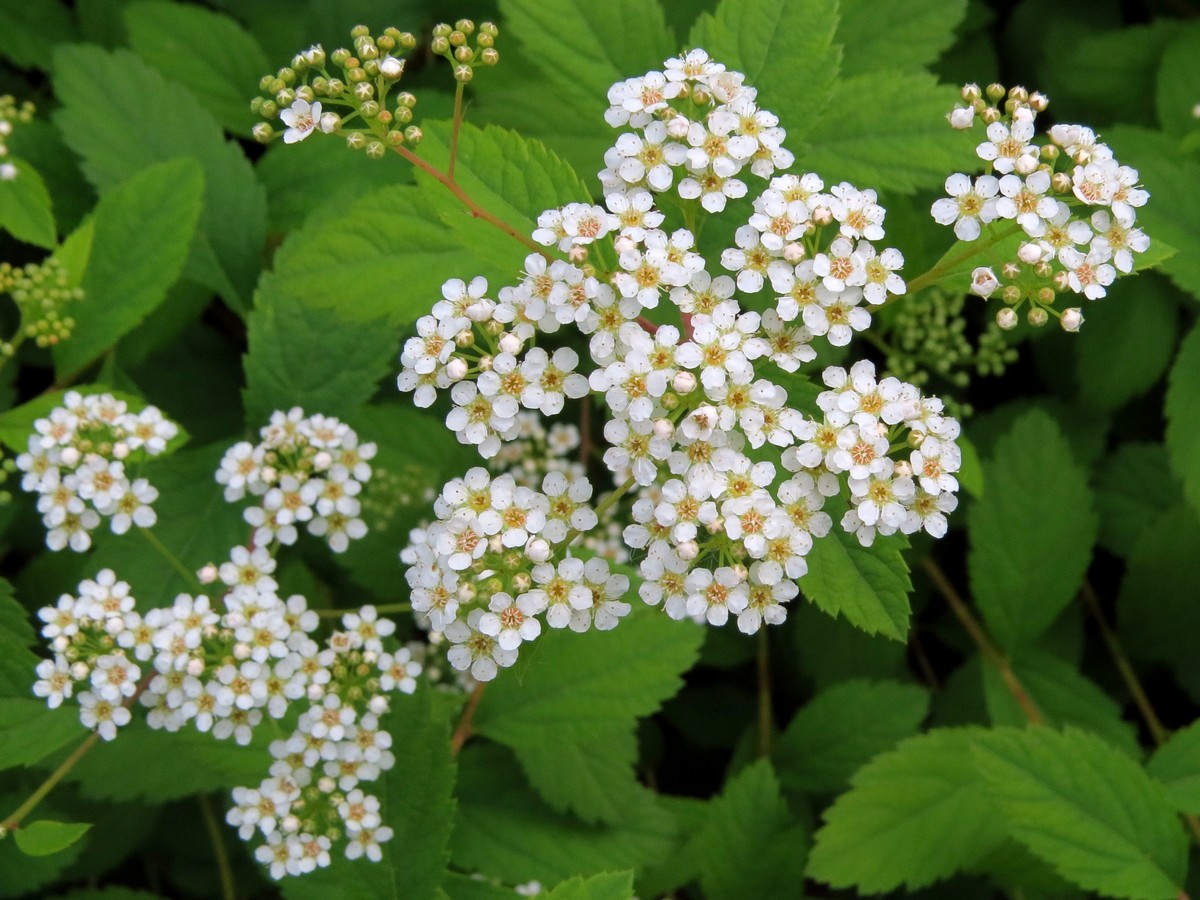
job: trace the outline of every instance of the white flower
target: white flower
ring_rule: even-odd
[[[454,644],[447,653],[449,663],[459,671],[468,671],[476,681],[489,681],[495,678],[499,667],[509,667],[517,660],[517,650],[502,648],[497,639],[480,631],[479,626],[485,611],[476,609],[471,611],[466,622],[457,619],[444,630],[445,638]]]
[[[594,557],[583,563],[581,582],[574,585],[569,596],[569,603],[572,609],[569,625],[572,631],[583,632],[594,626],[598,630],[610,630],[616,627],[620,618],[631,612],[631,606],[620,599],[629,589],[629,580],[627,576],[611,573],[608,562],[602,558]]]
[[[108,741],[115,739],[118,728],[127,725],[131,720],[131,714],[128,708],[97,696],[90,692],[83,692],[78,695],[80,710],[80,721],[85,727],[96,730],[102,739]]]
[[[972,241],[978,238],[981,230],[980,225],[989,223],[996,218],[996,196],[999,191],[999,181],[994,176],[986,175],[976,178],[974,184],[965,174],[953,174],[945,181],[945,189],[950,198],[936,200],[930,211],[935,221],[943,225],[954,224],[955,235],[961,240]]]
[[[688,615],[705,618],[712,625],[724,625],[730,613],[739,614],[748,606],[748,592],[746,586],[735,570],[729,567],[720,567],[714,571],[706,568],[696,568],[686,578],[686,586],[688,591],[687,608]]]
[[[1086,255],[1074,248],[1065,248],[1060,254],[1060,260],[1067,269],[1069,285],[1074,292],[1079,293],[1092,300],[1106,296],[1106,287],[1116,279],[1116,270],[1108,261],[1112,254],[1106,242],[1094,242]]]
[[[284,143],[291,144],[303,140],[313,131],[321,117],[322,107],[320,102],[311,103],[299,98],[293,102],[289,108],[280,112],[280,118],[287,127],[283,136]]]
[[[1035,130],[1033,122],[1028,120],[1016,120],[1010,127],[999,121],[989,124],[986,131],[988,140],[978,145],[976,152],[981,159],[993,163],[994,170],[1004,175],[1017,170],[1032,171],[1028,162],[1018,164],[1022,159],[1031,160],[1035,167],[1037,162],[1037,147],[1030,144]]]
[[[495,593],[489,602],[488,611],[479,618],[478,627],[483,634],[496,638],[499,645],[505,650],[517,650],[522,642],[532,641],[541,634],[541,625],[536,616],[546,608],[547,601],[543,591],[522,593],[517,599],[504,592]]]

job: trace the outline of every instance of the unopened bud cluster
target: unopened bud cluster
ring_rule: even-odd
[[[133,526],[148,528],[158,520],[152,506],[159,493],[147,479],[135,476],[138,466],[149,458],[161,455],[179,430],[153,405],[133,414],[125,401],[108,394],[86,396],[71,390],[63,396],[62,404],[34,423],[35,433],[29,437],[27,451],[16,458],[17,467],[23,472],[22,489],[40,494],[37,506],[47,530],[46,546],[55,551],[68,547],[80,553],[91,547],[91,534],[106,517],[114,534],[123,534]]]
[[[244,519],[254,527],[253,543],[263,548],[277,542],[286,545],[296,543],[300,524],[312,535],[323,538],[335,552],[345,552],[351,540],[363,537],[368,529],[360,517],[360,492],[372,475],[369,463],[378,449],[374,443],[360,443],[357,435],[350,427],[336,418],[320,415],[306,416],[299,407],[273,413],[268,425],[261,429],[259,443],[239,442],[227,451],[216,474],[228,502],[237,503],[249,495],[261,500],[244,511]]]
[[[946,180],[947,198],[934,202],[931,213],[938,223],[952,225],[960,240],[974,241],[988,228],[996,235],[996,222],[1010,219],[1025,236],[1013,259],[998,267],[978,267],[972,274],[970,291],[985,298],[997,293],[1006,305],[997,315],[997,323],[1004,329],[1016,327],[1018,311],[1028,303],[1026,318],[1034,326],[1044,325],[1053,314],[1067,331],[1077,331],[1084,319],[1078,306],[1059,311],[1054,305],[1058,294],[1070,291],[1091,300],[1100,299],[1118,275],[1134,271],[1134,255],[1149,248],[1149,238],[1136,225],[1136,209],[1147,203],[1148,193],[1137,186],[1138,171],[1119,164],[1108,147],[1088,127],[1065,124],[1053,125],[1044,143],[1035,142],[1035,118],[1048,105],[1045,96],[992,84],[985,91],[969,84],[962,91],[966,105],[949,113],[953,128],[970,128],[977,117],[985,123],[987,140],[979,144],[975,152],[987,165],[987,173],[973,179],[959,172]]]
[[[31,122],[35,109],[34,105],[27,101],[18,105],[13,95],[0,95],[0,181],[11,181],[17,178],[20,170],[8,159],[9,153],[8,140],[13,131],[15,124]]]
[[[71,275],[57,258],[51,256],[41,263],[30,263],[21,268],[14,268],[6,263],[0,263],[0,293],[8,292],[17,305],[21,317],[20,337],[34,340],[39,347],[53,346],[69,338],[75,327],[75,319],[63,312],[69,304],[77,303],[85,297],[82,288],[71,284]]]
[[[410,53],[419,43],[413,34],[390,28],[374,37],[366,26],[360,25],[351,30],[352,48],[340,48],[328,53],[318,44],[297,55],[288,66],[260,80],[261,95],[252,101],[251,110],[266,120],[255,127],[254,136],[264,144],[279,135],[274,124],[277,118],[285,127],[281,135],[285,143],[297,143],[316,131],[343,136],[350,149],[362,150],[372,159],[382,158],[389,148],[420,143],[422,132],[413,122],[417,98],[410,92],[399,89]],[[453,25],[437,25],[433,32],[432,51],[450,60],[458,83],[470,82],[475,66],[496,64],[499,56],[493,46],[498,32],[490,22],[477,27],[467,19]]]

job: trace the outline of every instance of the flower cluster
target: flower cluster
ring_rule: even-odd
[[[336,418],[320,415],[305,416],[301,409],[293,408],[287,412],[275,411],[268,425],[261,429],[259,443],[239,442],[227,451],[215,476],[224,487],[225,499],[233,504],[249,494],[261,501],[245,510],[244,519],[255,528],[253,542],[262,548],[277,542],[290,546],[298,539],[298,527],[302,522],[310,534],[324,538],[335,552],[345,552],[351,540],[361,538],[368,530],[359,516],[361,509],[360,492],[371,476],[370,461],[378,450],[374,443],[359,443],[357,433]]]
[[[41,263],[31,263],[16,269],[5,263],[0,263],[0,293],[8,292],[17,305],[21,320],[19,339],[33,339],[39,347],[53,346],[69,338],[74,330],[75,320],[63,312],[68,304],[80,302],[84,295],[82,288],[72,283],[71,275],[57,258],[50,257]],[[13,343],[0,345],[0,353],[7,356],[13,353]]]
[[[19,105],[11,94],[0,95],[0,181],[11,181],[16,179],[19,173],[17,166],[6,160],[9,154],[8,139],[13,130],[14,123],[27,123],[32,120],[35,109],[34,105],[27,101]]]
[[[134,414],[126,402],[110,394],[86,395],[69,390],[47,418],[36,420],[27,451],[16,458],[17,467],[23,472],[22,489],[39,494],[38,509],[48,530],[47,546],[54,551],[68,547],[81,553],[91,547],[91,534],[106,517],[114,534],[123,534],[134,525],[145,528],[153,525],[157,517],[151,505],[159,494],[146,478],[130,477],[130,470],[148,458],[162,454],[180,429],[152,405]]]
[[[427,407],[447,388],[453,405],[446,426],[490,460],[518,458],[506,445],[521,438],[523,413],[557,414],[567,402],[591,394],[608,410],[603,461],[620,487],[599,506],[604,514],[625,491],[635,491],[631,524],[621,534],[626,547],[640,552],[641,599],[673,616],[723,624],[733,617],[745,633],[783,621],[814,541],[831,530],[835,508],[842,528],[869,546],[877,535],[923,530],[940,537],[955,503],[958,426],[937,400],[892,377],[877,381],[872,363],[825,370],[827,390],[809,415],[791,406],[778,377],[815,358],[817,336],[841,346],[872,322],[868,308],[905,292],[899,251],[880,247],[885,213],[874,192],[843,183],[828,188],[816,174],[771,176],[790,161],[776,118],[758,107],[744,78],[694,51],[667,62],[664,70],[613,86],[608,120],[627,130],[606,156],[605,207],[578,203],[542,213],[532,238],[568,258],[530,254],[519,283],[492,294],[485,279],[453,280],[404,348],[399,386]],[[477,468],[447,485],[434,507],[439,521],[415,534],[404,554],[414,607],[450,643],[449,662],[480,680],[490,679],[546,626],[579,630],[612,628],[627,612],[628,579],[599,558],[578,559],[569,546],[597,522],[585,473],[548,472],[539,486]],[[729,274],[714,274],[687,224],[746,193],[745,173],[769,180],[719,263]],[[685,226],[672,228],[654,199],[672,190]],[[761,313],[738,298],[770,290],[774,301]],[[612,258],[617,264],[605,273],[597,261]]]
[[[978,116],[986,125],[986,139],[976,147],[977,156],[987,164],[987,173],[974,178],[960,172],[950,176],[945,185],[948,197],[934,202],[931,213],[940,224],[951,225],[961,241],[975,241],[991,223],[1011,220],[1013,232],[1023,235],[1015,259],[1005,263],[998,275],[992,267],[979,267],[972,273],[971,292],[986,298],[999,291],[1006,306],[996,316],[1002,328],[1015,327],[1019,308],[1028,301],[1028,322],[1042,326],[1053,313],[1066,331],[1077,331],[1084,319],[1078,306],[1060,311],[1053,306],[1057,293],[1070,291],[1091,300],[1100,299],[1118,276],[1134,271],[1134,255],[1148,250],[1149,238],[1136,225],[1136,210],[1147,202],[1149,194],[1138,186],[1138,172],[1120,163],[1089,127],[1059,123],[1049,129],[1047,143],[1035,143],[1035,118],[1049,103],[1043,95],[991,84],[984,95],[976,85],[967,85],[961,93],[966,104],[949,114],[953,128],[970,128]],[[998,103],[1007,96],[1003,112],[988,102]]]
[[[280,135],[271,123],[277,118],[286,126],[281,136],[286,144],[300,142],[316,131],[343,136],[351,149],[362,150],[372,159],[381,159],[389,148],[418,144],[424,135],[413,122],[416,98],[411,92],[399,91],[389,105],[389,94],[399,85],[406,67],[405,55],[418,45],[415,35],[392,28],[375,37],[365,25],[352,29],[353,48],[339,48],[328,54],[317,44],[296,55],[290,65],[260,80],[261,95],[251,102],[252,111],[266,119],[254,128],[254,137],[265,144]],[[469,83],[476,67],[495,65],[500,58],[493,46],[499,30],[487,21],[477,28],[472,21],[463,19],[451,26],[443,23],[434,27],[431,51],[451,61],[456,82]]]

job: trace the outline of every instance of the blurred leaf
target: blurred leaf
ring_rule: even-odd
[[[78,842],[92,826],[84,823],[65,823],[49,820],[39,820],[22,826],[13,832],[13,836],[17,845],[26,855],[36,857],[47,856],[60,852]]]
[[[1196,465],[1200,457],[1200,326],[1194,326],[1183,342],[1170,372],[1165,408],[1167,421],[1166,446],[1172,469],[1183,482],[1185,495],[1195,511],[1200,512],[1200,466]]]
[[[1147,764],[1146,771],[1164,785],[1169,800],[1177,811],[1194,814],[1200,813],[1200,719],[1187,727],[1175,732],[1154,754]]]
[[[999,730],[980,737],[973,745],[973,755],[990,797],[1007,822],[1011,834],[1070,881],[1108,896],[1173,900],[1179,895],[1187,866],[1187,839],[1160,786],[1154,783],[1139,765],[1096,735],[1070,728],[1062,732],[1041,727]]]
[[[76,41],[76,31],[70,10],[61,0],[39,0],[33,3],[22,0],[0,0],[0,53],[18,67],[49,71],[49,48],[58,43]]]
[[[108,52],[92,45],[79,45],[56,50],[53,84],[62,107],[54,117],[68,145],[83,159],[83,172],[102,191],[151,164],[183,156],[195,158],[204,170],[205,197],[200,229],[184,273],[221,294],[236,309],[245,307],[260,268],[266,225],[265,193],[254,177],[253,169],[237,144],[225,141],[220,126],[183,86],[169,82],[128,50]]]
[[[561,882],[551,890],[543,894],[545,900],[627,900],[633,896],[633,872],[604,873],[587,878],[577,877]]]
[[[908,545],[902,537],[878,538],[870,548],[860,546],[856,537],[835,527],[827,536],[816,540],[808,556],[809,572],[799,581],[802,592],[826,613],[835,617],[842,615],[853,625],[870,634],[879,634],[901,642],[906,640],[911,611],[908,599],[912,584],[900,549]]]
[[[1156,102],[1158,119],[1163,131],[1173,136],[1184,137],[1195,133],[1197,124],[1193,109],[1200,94],[1200,27],[1194,22],[1171,21],[1160,23],[1172,38],[1160,54],[1161,65],[1158,69]]]
[[[1171,507],[1181,494],[1181,483],[1171,471],[1166,450],[1163,444],[1131,443],[1120,444],[1099,466],[1095,479],[1096,504],[1100,517],[1099,545],[1119,556],[1127,557],[1140,537],[1163,512]]]
[[[757,103],[779,116],[780,124],[788,132],[790,150],[796,151],[798,143],[811,132],[825,110],[833,107],[842,50],[834,41],[838,23],[837,6],[820,0],[722,0],[713,13],[699,17],[688,40],[689,46],[705,48],[714,60],[746,75],[746,82],[759,90]]]
[[[43,889],[60,877],[61,873],[77,859],[91,839],[91,835],[85,835],[84,839],[51,856],[31,857],[24,854],[13,839],[0,841],[0,898],[41,897],[48,893]],[[70,817],[71,811],[62,807],[62,799],[52,794],[38,806],[39,815]],[[0,794],[0,809],[11,810],[26,799],[26,795],[33,785],[29,784],[23,794],[11,788]]]
[[[453,861],[457,868],[498,877],[513,885],[535,880],[551,884],[566,878],[640,866],[662,857],[672,846],[676,826],[673,817],[655,804],[648,793],[639,815],[618,826],[587,824],[572,816],[554,812],[530,789],[510,751],[497,745],[484,742],[468,744],[459,757],[458,818],[451,842]],[[497,680],[489,692],[503,684]]]
[[[1022,648],[1010,660],[1014,672],[1050,726],[1074,726],[1095,733],[1131,758],[1141,759],[1142,753],[1134,726],[1123,720],[1121,706],[1074,666],[1048,653],[1031,648]],[[982,667],[986,705],[993,724],[999,726],[1022,726],[1026,724],[1025,715],[993,665],[986,665]]]
[[[74,373],[92,361],[143,320],[164,300],[184,265],[201,210],[204,176],[198,164],[186,158],[150,166],[103,195],[92,220],[95,229],[83,282],[84,298],[70,308],[77,325],[72,337],[54,348],[55,368],[60,377]]]
[[[993,636],[1007,649],[1040,636],[1073,598],[1090,561],[1099,523],[1083,469],[1075,463],[1066,440],[1056,423],[1042,411],[1036,409],[1020,416],[997,443],[993,459],[984,463],[985,495],[971,508],[968,522],[971,542],[969,561],[971,591]]]
[[[871,0],[842,0],[837,7],[840,19],[834,39],[843,46],[842,71],[844,75],[854,75],[884,69],[918,69],[930,65],[954,43],[956,30],[963,20],[967,10],[967,0],[905,0],[889,3],[886,11],[887,27],[880,28],[880,7]]]
[[[780,785],[768,761],[760,760],[745,768],[726,784],[721,794],[709,803],[702,826],[685,850],[696,860],[705,897],[711,900],[738,900],[748,897],[764,900],[793,900],[803,880],[809,840],[808,830],[796,821],[780,793]]]
[[[168,79],[186,87],[225,129],[248,138],[255,122],[261,120],[250,112],[250,99],[257,94],[260,78],[274,71],[255,40],[232,19],[201,7],[163,2],[139,2],[127,8],[124,15],[131,47],[141,58]]]
[[[981,729],[938,729],[903,741],[896,749],[878,756],[851,777],[851,789],[836,800],[823,814],[825,824],[816,832],[807,876],[837,887],[856,887],[860,893],[884,893],[903,886],[909,891],[932,884],[974,864],[1004,842],[1005,832],[975,770],[970,750]]]
[[[645,805],[632,771],[637,751],[634,732],[637,720],[654,712],[683,685],[681,677],[695,662],[703,632],[686,622],[677,622],[639,605],[614,631],[583,633],[547,630],[515,670],[506,674],[487,690],[474,718],[475,731],[512,747],[534,787],[555,810],[570,810],[589,822],[628,823],[631,812]]]
[[[0,696],[24,695],[33,683],[35,667],[40,658],[29,650],[36,640],[29,613],[14,597],[12,585],[6,580],[0,577]]]
[[[19,240],[45,248],[53,248],[57,241],[57,233],[50,195],[40,174],[28,163],[20,158],[8,161],[17,168],[17,176],[12,179],[0,179],[0,229],[6,230]]]
[[[929,693],[921,687],[898,683],[856,680],[840,683],[821,692],[799,710],[775,745],[774,756],[781,782],[788,788],[809,792],[834,792],[844,790],[852,774],[878,754],[892,748],[902,739],[913,735],[929,711]]]

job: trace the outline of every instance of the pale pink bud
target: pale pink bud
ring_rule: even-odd
[[[210,584],[215,582],[218,577],[218,568],[214,563],[209,563],[198,570],[197,577],[201,584]]]
[[[681,542],[677,547],[676,551],[680,558],[686,561],[694,560],[699,552],[699,547],[697,542],[693,540]]]
[[[251,652],[250,646],[244,642],[237,642],[233,648],[233,656],[239,660],[244,660],[249,659]]]
[[[1017,326],[1018,318],[1015,310],[1006,307],[998,312],[996,318],[997,325],[1003,330],[1011,330]]]
[[[687,394],[693,391],[696,386],[696,378],[694,374],[688,371],[680,371],[674,376],[673,383],[673,387],[676,392],[682,394]]]
[[[536,563],[546,562],[550,556],[550,548],[548,543],[542,538],[533,538],[528,543],[525,550],[526,556],[532,561]]]
[[[114,459],[119,460],[123,460],[127,458],[131,450],[125,441],[118,441],[113,446],[112,454]]]
[[[1028,175],[1037,169],[1039,162],[1037,157],[1028,155],[1023,155],[1017,159],[1014,167],[1017,173],[1023,175]]]
[[[999,282],[993,270],[988,267],[977,267],[972,273],[970,288],[970,292],[986,299],[998,288]]]
[[[686,137],[690,126],[689,120],[683,116],[675,116],[667,124],[667,132],[669,136],[677,140],[682,139]]]
[[[186,668],[187,674],[193,677],[198,677],[204,672],[205,666],[203,659],[193,658],[188,661]]]
[[[631,238],[625,235],[620,235],[614,242],[614,248],[618,254],[628,252],[636,249],[637,243]]]
[[[580,264],[587,260],[589,253],[587,246],[574,245],[568,252],[568,257],[569,261],[576,264]]]
[[[1033,265],[1040,261],[1042,253],[1041,249],[1034,243],[1028,242],[1022,244],[1018,250],[1018,257],[1024,264]]]
[[[335,113],[331,112],[325,112],[320,116],[319,125],[322,133],[329,134],[336,132],[340,128],[341,122],[341,117]]]
[[[790,242],[783,247],[783,257],[786,262],[793,264],[797,264],[805,259],[806,253],[805,249],[802,244],[795,242]]]
[[[370,712],[376,715],[382,715],[388,711],[389,706],[387,698],[381,695],[375,695],[369,700],[367,705]]]
[[[973,123],[975,114],[973,107],[962,107],[953,110],[946,116],[952,128],[959,130],[964,130],[970,128]]]
[[[511,354],[515,354],[520,351],[522,342],[514,333],[507,333],[499,339],[499,346],[502,351]]]
[[[391,79],[399,78],[403,72],[405,67],[405,61],[389,56],[380,62],[379,67],[380,73],[385,77]]]
[[[446,371],[449,378],[454,381],[458,381],[462,379],[466,376],[468,369],[468,365],[465,359],[454,357],[447,362]]]
[[[79,682],[87,678],[90,672],[89,666],[82,661],[78,661],[72,665],[70,670],[73,678]]]
[[[326,470],[333,464],[333,456],[327,451],[321,451],[315,455],[313,461],[314,467],[318,470]]]
[[[667,419],[663,418],[655,421],[653,427],[654,434],[658,437],[667,440],[671,439],[674,433],[674,425]]]
[[[318,788],[322,793],[331,794],[336,788],[336,782],[332,777],[324,776],[317,783]]]
[[[62,450],[61,460],[64,465],[69,468],[73,468],[78,465],[81,455],[77,448],[73,447],[67,447]]]

